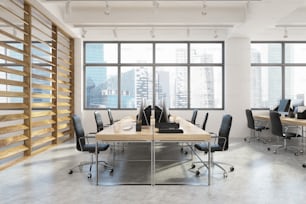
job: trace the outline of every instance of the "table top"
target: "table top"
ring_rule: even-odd
[[[150,126],[142,126],[142,130],[136,133],[136,122],[134,118],[130,117],[127,117],[117,122],[113,125],[105,128],[101,131],[96,134],[96,139],[103,141],[139,141],[137,142],[146,141],[204,141],[208,141],[211,139],[211,135],[207,132],[185,120],[177,117],[177,120],[180,124],[180,128],[183,129],[184,133],[158,133],[158,129],[154,128]]]
[[[280,118],[283,124],[284,123],[290,125],[295,125],[306,126],[306,119],[300,119],[287,117],[281,116]],[[270,120],[270,118],[268,114],[267,115],[261,114],[263,115],[253,115],[254,119],[259,120]]]

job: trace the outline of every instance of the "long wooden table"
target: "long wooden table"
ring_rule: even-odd
[[[158,133],[159,130],[152,126],[143,128],[140,132],[136,132],[136,124],[134,119],[130,118],[124,118],[118,122],[113,125],[106,128],[102,131],[98,132],[96,135],[97,144],[100,142],[147,142],[151,144],[151,185],[155,185],[155,142],[204,142],[202,141],[208,142],[209,147],[208,158],[208,186],[211,182],[211,158],[210,145],[211,135],[207,132],[198,127],[183,119],[177,118],[180,124],[180,128],[183,129],[184,133]],[[98,154],[96,151],[96,185],[99,185],[98,178]],[[152,125],[154,126],[154,121]]]
[[[300,119],[287,117],[281,116],[280,119],[282,123],[289,125],[304,126],[306,126],[306,119]],[[262,115],[256,115],[256,114],[253,116],[255,120],[271,121],[270,120],[270,118],[268,114],[266,115],[260,114]]]

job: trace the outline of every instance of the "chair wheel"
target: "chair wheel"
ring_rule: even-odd
[[[245,143],[247,140],[245,137],[244,139]]]
[[[266,149],[269,151],[272,149],[269,147]]]
[[[88,177],[87,175],[88,179],[90,179],[92,178],[92,174],[90,173],[88,173]]]
[[[183,150],[185,149],[181,148],[181,152],[183,152]]]
[[[301,166],[304,168],[306,168],[306,163],[305,163]]]
[[[196,176],[199,176],[200,175],[200,171],[198,169],[196,172]]]
[[[113,173],[114,171],[114,169],[112,169],[111,168],[110,173]]]
[[[230,167],[230,172],[233,172],[234,171],[234,167]]]
[[[294,155],[297,156],[300,154],[297,152],[295,152]]]
[[[186,155],[189,153],[186,151],[183,153]]]
[[[227,172],[226,174],[225,172],[223,176],[225,177],[223,178],[225,178],[229,177],[228,176]]]
[[[197,166],[195,164],[192,164],[191,169],[193,169]]]
[[[73,174],[73,170],[69,170],[68,174]]]

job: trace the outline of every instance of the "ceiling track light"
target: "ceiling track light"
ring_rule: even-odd
[[[71,14],[72,9],[71,8],[71,0],[68,0],[65,5],[65,10],[66,14],[69,14],[67,15]]]
[[[110,7],[108,1],[106,0],[105,3],[105,7],[104,14],[106,15],[110,15],[111,11],[110,13]]]
[[[284,39],[288,38],[288,31],[286,27],[284,29],[284,33],[283,38],[286,38]]]
[[[206,16],[207,14],[207,0],[203,0],[202,8],[201,11],[201,15]]]
[[[153,0],[152,4],[154,8],[157,8],[155,9],[159,8],[159,4],[158,0]]]
[[[86,37],[87,31],[84,27],[83,27],[81,31],[81,37],[84,38]]]
[[[214,30],[214,36],[212,36],[216,39],[219,37],[218,34],[217,30]]]
[[[153,26],[150,31],[151,38],[155,38],[156,37],[155,32],[155,30]]]
[[[114,39],[115,38],[119,37],[118,36],[117,32],[117,28],[114,28],[112,31]]]

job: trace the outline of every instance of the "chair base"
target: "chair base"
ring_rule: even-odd
[[[69,170],[68,174],[72,174],[74,173],[74,169],[77,168],[81,169],[79,170],[81,171],[82,166],[83,168],[83,166],[90,165],[90,168],[87,176],[89,180],[90,179],[92,178],[92,172],[91,174],[92,167],[94,163],[93,161],[82,161],[84,162],[80,162],[80,164],[77,164],[79,165],[73,167]],[[109,165],[107,162],[103,161],[98,161],[98,163],[103,163],[103,164],[104,167],[108,168],[109,172],[110,170],[110,174],[113,173],[114,169],[113,170],[113,166]]]
[[[228,163],[222,162],[215,162],[213,158],[213,153],[211,153],[211,164],[212,166],[216,166],[223,170],[223,175],[225,179],[227,177],[229,172],[233,172],[234,170],[234,166]],[[197,168],[196,175],[197,176],[201,175],[200,174],[200,169],[204,167],[206,167],[208,170],[208,161],[203,161],[201,158],[193,148],[190,148],[191,150],[198,159],[200,161],[194,162],[192,162],[191,170],[192,169],[193,169],[197,166],[194,164],[199,163],[203,164],[201,166]],[[230,166],[229,171],[228,171],[221,165],[225,165]]]
[[[297,156],[303,154],[304,152],[303,150],[298,148],[299,147],[293,146],[289,146],[282,144],[280,145],[272,145],[272,146],[267,148],[268,151],[272,150],[271,149],[271,147],[275,147],[275,150],[274,148],[273,153],[277,154],[278,152],[278,150],[283,149],[286,151],[286,150],[290,150],[293,151],[295,156]]]
[[[223,172],[224,179],[225,178],[227,177],[229,172],[233,172],[234,170],[234,166],[228,163],[220,162],[211,162],[212,166],[212,167],[216,166],[220,168]],[[194,164],[199,163],[203,164],[201,166],[197,168],[196,175],[197,176],[201,175],[200,174],[200,169],[204,167],[206,167],[208,170],[208,161],[199,161],[197,162],[193,162],[192,165],[191,169],[193,169],[197,166]],[[228,172],[222,165],[226,165],[230,167]]]
[[[264,144],[268,144],[266,143],[271,142],[271,138],[270,140],[267,140],[263,138],[260,136],[259,137],[259,132],[260,132],[262,131],[258,131],[251,130],[251,132],[250,136],[244,138],[244,141],[250,143],[252,139],[263,142]],[[257,135],[256,134],[257,131]]]

